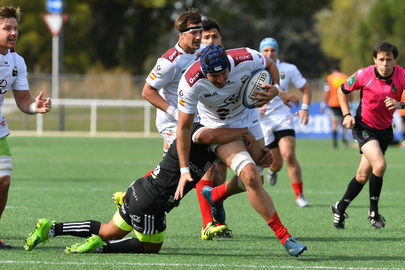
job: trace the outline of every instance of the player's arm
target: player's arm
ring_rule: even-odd
[[[309,118],[309,114],[308,112],[309,106],[311,102],[312,96],[311,89],[309,86],[308,82],[306,82],[300,89],[300,90],[302,93],[302,104],[300,112],[299,110],[300,119],[300,123],[305,125],[308,124]]]
[[[177,130],[177,150],[179,159],[180,169],[181,174],[178,186],[175,195],[175,199],[177,200],[183,197],[184,188],[187,182],[193,181],[193,180],[189,171],[189,158],[191,143],[191,129],[194,119],[194,114],[189,114],[179,111],[179,116]]]
[[[159,109],[171,115],[177,120],[178,115],[177,113],[177,109],[172,106],[159,94],[158,90],[154,88],[147,82],[146,82],[142,91],[142,96],[154,106]]]
[[[34,99],[33,99],[29,90],[14,90],[13,92],[14,98],[16,102],[17,107],[23,112],[29,114],[41,113],[42,114],[49,112],[51,108],[51,99],[49,98],[43,98],[43,91],[41,91],[39,95]]]
[[[338,97],[343,117],[342,125],[347,128],[353,128],[355,121],[354,117],[350,114],[349,101],[348,95],[343,91],[343,84],[338,90]]]
[[[330,88],[327,82],[326,81],[324,88],[323,95],[321,103],[321,112],[323,113],[325,112],[326,104],[328,103],[330,94]]]

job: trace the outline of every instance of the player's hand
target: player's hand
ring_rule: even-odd
[[[262,87],[260,88],[267,89],[266,91],[255,91],[254,93],[258,95],[256,97],[252,97],[252,99],[254,99],[260,101],[255,104],[256,107],[260,107],[264,105],[270,101],[275,97],[277,96],[277,88],[273,85],[270,85],[266,84],[261,86]]]
[[[345,128],[350,129],[352,129],[354,127],[355,123],[355,119],[352,115],[348,115],[346,116],[345,116],[342,122],[342,124]]]
[[[257,163],[258,166],[264,167],[268,167],[272,164],[273,160],[273,155],[271,151],[267,148],[262,148],[262,155],[259,159]]]
[[[248,130],[247,136],[246,134],[243,139],[245,140],[246,144],[246,148],[249,149],[253,146],[253,144],[256,140],[255,136]]]
[[[300,124],[302,124],[307,125],[309,121],[309,115],[308,110],[303,110],[302,108],[299,112],[300,120]]]
[[[396,100],[390,97],[386,97],[385,102],[384,100],[386,107],[390,110],[397,109],[401,109],[401,103]]]
[[[279,91],[279,96],[282,100],[284,104],[290,108],[292,108],[292,105],[289,103],[292,102],[297,108],[299,104],[299,99],[295,95],[289,94],[285,92],[282,90]]]
[[[184,189],[187,182],[192,182],[193,180],[190,173],[188,172],[186,173],[181,174],[177,188],[175,194],[174,198],[177,200],[179,200],[182,198],[183,198],[184,193]]]
[[[51,103],[51,99],[49,98],[43,98],[43,91],[41,91],[38,96],[37,96],[35,100],[36,108],[36,112],[39,113],[43,114],[48,112],[50,111],[52,106]]]

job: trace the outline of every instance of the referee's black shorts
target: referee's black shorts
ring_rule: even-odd
[[[388,146],[393,139],[393,130],[391,126],[383,130],[379,130],[371,127],[366,124],[357,118],[356,119],[356,123],[352,130],[352,134],[354,139],[359,145],[360,149],[360,153],[362,153],[361,148],[366,142],[373,140],[378,140],[380,147],[384,155]]]

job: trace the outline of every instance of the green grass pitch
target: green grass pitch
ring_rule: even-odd
[[[350,217],[346,222],[346,230],[338,230],[333,227],[330,205],[342,196],[350,179],[354,176],[360,157],[356,148],[341,148],[333,151],[330,140],[297,140],[297,155],[303,171],[305,196],[311,204],[310,208],[301,209],[296,206],[285,165],[279,175],[279,181],[275,187],[270,187],[265,180],[265,188],[272,196],[281,219],[291,233],[308,246],[308,250],[299,258],[290,257],[271,230],[249,204],[246,194],[235,195],[226,201],[227,221],[234,234],[234,239],[215,239],[211,241],[200,240],[201,220],[195,192],[190,192],[177,207],[168,215],[166,240],[160,253],[154,255],[132,254],[100,254],[68,255],[63,253],[65,246],[84,240],[73,237],[58,237],[38,246],[31,252],[23,251],[24,239],[32,230],[38,218],[44,217],[58,221],[76,221],[93,219],[108,223],[115,211],[111,198],[114,191],[125,191],[129,184],[159,163],[162,155],[162,141],[158,139],[136,138],[89,138],[17,137],[9,136],[9,142],[13,157],[13,170],[8,203],[0,223],[0,237],[15,247],[11,250],[0,250],[0,269],[75,269],[187,269],[404,269],[405,265],[405,216],[403,210],[405,205],[404,186],[405,164],[405,151],[391,146],[387,152],[388,167],[385,176],[379,211],[386,217],[386,228],[379,230],[372,229],[367,219],[368,203],[368,185],[347,210]]]

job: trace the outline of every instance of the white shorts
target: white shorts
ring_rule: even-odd
[[[177,136],[177,126],[173,126],[175,127],[168,127],[162,130],[160,133],[165,140],[166,140],[169,145],[170,146],[176,138]]]
[[[275,140],[275,136],[274,133],[278,131],[285,130],[290,130],[290,129],[294,130],[293,120],[293,116],[294,115],[291,114],[287,115],[276,115],[269,118],[263,119],[262,117],[261,122],[261,127],[263,131],[264,135],[265,143],[266,146],[270,144]]]

